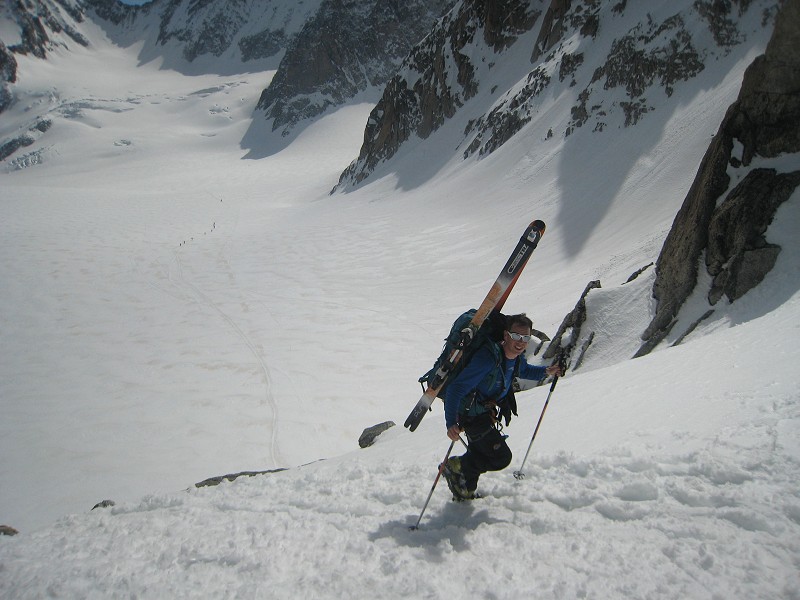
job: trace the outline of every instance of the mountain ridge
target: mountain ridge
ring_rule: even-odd
[[[477,1],[460,3],[460,12],[439,24],[440,33],[426,40],[427,47],[418,47],[389,84],[370,118],[359,156],[341,176],[337,189],[350,189],[368,179],[379,164],[390,159],[410,136],[426,139],[477,93],[479,65],[503,60],[492,43],[495,36],[510,45],[523,31],[530,31],[537,39],[530,53],[531,69],[518,64],[520,79],[505,90],[489,95],[484,108],[468,120],[461,145],[464,158],[491,153],[526,126],[541,109],[541,95],[559,84],[573,99],[568,122],[553,123],[547,135],[571,135],[577,129],[589,126],[599,133],[608,127],[633,126],[652,110],[645,93],[673,95],[675,86],[697,77],[704,69],[705,62],[719,60],[754,35],[763,38],[777,7],[777,2],[742,3],[736,13],[734,4],[685,3],[659,7],[660,13],[650,13],[650,7],[628,7],[626,2],[585,3],[556,0],[548,3],[513,0],[503,3],[508,16],[519,14],[516,20],[496,24]],[[609,40],[602,31],[618,29],[607,22],[624,19],[629,33]],[[485,41],[465,54],[462,50],[473,41],[480,30]]]

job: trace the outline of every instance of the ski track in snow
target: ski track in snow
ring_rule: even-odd
[[[272,392],[272,383],[273,379],[269,368],[260,352],[251,339],[236,322],[233,318],[224,311],[211,298],[185,277],[179,252],[174,250],[174,261],[177,273],[177,280],[171,282],[190,291],[198,301],[212,309],[247,347],[258,365],[264,380],[264,401],[270,408],[272,416],[270,425],[269,444],[269,462],[271,466],[279,467],[286,464],[280,452],[277,438],[279,429],[279,410]]]

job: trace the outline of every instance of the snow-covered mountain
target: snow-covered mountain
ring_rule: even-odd
[[[285,137],[298,122],[316,117],[332,107],[340,106],[360,96],[374,102],[385,84],[397,70],[401,62],[418,41],[424,39],[437,20],[451,4],[451,0],[415,0],[398,3],[373,0],[368,2],[348,3],[325,1],[299,34],[287,45],[286,54],[271,83],[259,100],[258,107],[272,123],[272,130],[280,130]]]
[[[319,8],[321,0],[309,0],[298,3],[275,0],[227,0],[215,2],[195,2],[188,0],[155,0],[140,6],[125,5],[115,0],[28,0],[24,2],[6,3],[3,13],[5,44],[17,52],[33,54],[41,58],[57,47],[69,46],[69,40],[84,46],[88,45],[91,34],[82,30],[92,23],[102,27],[113,41],[125,45],[143,42],[139,56],[142,62],[161,59],[163,67],[199,71],[206,69],[217,71],[229,60],[246,64],[253,62],[260,71],[267,59],[272,59],[271,65],[276,65],[289,42]]]
[[[115,0],[37,0],[4,7],[2,36],[12,51],[3,50],[4,63],[13,59],[13,52],[31,53],[43,59],[49,49],[66,44],[66,38],[85,46],[89,43],[81,24],[90,21],[101,27],[114,42],[125,46],[140,44],[139,58],[141,62],[159,61],[162,67],[190,73],[278,69],[273,84],[266,88],[257,108],[286,136],[298,122],[318,116],[331,106],[339,106],[366,92],[376,96],[417,40],[422,39],[449,6],[451,0],[418,0],[412,3],[343,3],[332,0],[307,0],[299,3],[282,0],[222,0],[214,2],[196,2],[189,0],[155,0],[141,6],[124,5]]]
[[[364,97],[328,108],[284,138],[275,135],[258,104],[278,59],[242,60],[236,40],[221,53],[185,57],[201,13],[211,18],[215,3],[156,2],[131,13],[106,1],[106,17],[96,22],[101,4],[48,3],[87,43],[49,29],[45,57],[8,50],[12,101],[0,117],[0,140],[28,138],[0,164],[0,337],[0,522],[21,532],[0,538],[0,597],[424,597],[783,598],[796,597],[800,554],[798,344],[800,199],[796,190],[798,0],[787,1],[779,18],[767,2],[712,3],[721,19],[702,17],[702,2],[650,3],[653,31],[633,2],[461,3],[418,48],[438,35],[429,81],[459,86],[475,64],[473,97],[426,94],[432,126],[425,137],[414,131],[359,182],[328,193],[371,139],[372,125],[397,123]],[[479,503],[452,504],[442,484],[435,490],[419,531],[411,531],[448,445],[438,404],[414,434],[393,426],[370,449],[356,449],[362,428],[387,420],[402,421],[420,393],[416,377],[429,368],[454,317],[482,298],[524,225],[536,217],[548,223],[547,233],[505,307],[508,312],[527,311],[557,343],[529,358],[544,363],[547,350],[571,346],[570,370],[554,391],[520,483],[507,471],[483,476]],[[610,68],[589,85],[590,65],[607,65],[613,41],[634,37],[630,61],[647,65],[669,45],[681,19],[704,68],[688,80],[675,79],[669,95],[658,68],[640,96],[649,110],[625,126],[626,86],[606,86]],[[517,469],[549,392],[543,386],[519,395],[520,414],[506,429]],[[539,50],[551,80],[514,113]],[[740,42],[726,48],[715,39],[708,22],[730,23]],[[588,89],[587,122],[569,129],[577,96]],[[172,36],[160,43],[160,10],[173,5]],[[672,324],[637,360],[644,332]],[[565,35],[551,44],[540,37],[544,24]],[[748,287],[755,264],[768,266],[756,287]],[[216,487],[192,485],[230,472]],[[262,134],[257,153],[241,142]]]
[[[553,136],[566,137],[581,127],[596,132],[634,126],[645,118],[663,120],[667,115],[649,115],[658,103],[660,111],[672,111],[687,95],[694,94],[701,74],[705,73],[701,85],[708,85],[708,71],[714,62],[734,63],[755,44],[765,43],[778,3],[769,0],[743,3],[697,2],[629,3],[511,0],[495,3],[461,2],[410,55],[397,75],[388,83],[369,120],[359,157],[342,176],[340,187],[349,187],[366,179],[383,161],[390,160],[410,137],[426,138],[447,123],[452,143],[465,158],[490,154],[534,120],[544,130],[538,142],[545,145]]]

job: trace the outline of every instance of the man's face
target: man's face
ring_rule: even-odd
[[[526,350],[531,333],[530,329],[521,324],[515,324],[504,333],[504,350],[506,357],[510,359],[515,358],[522,354]]]

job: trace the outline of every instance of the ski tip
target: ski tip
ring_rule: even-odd
[[[540,220],[534,220],[528,227],[522,239],[527,239],[528,242],[532,243],[534,249],[545,233],[546,227],[544,222]]]

